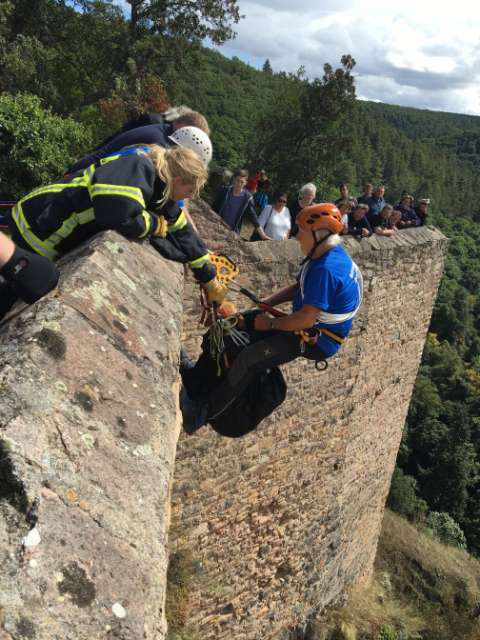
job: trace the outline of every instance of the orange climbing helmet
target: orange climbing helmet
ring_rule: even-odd
[[[327,230],[334,234],[338,234],[343,230],[342,215],[339,209],[333,203],[320,203],[303,208],[296,217],[296,222],[299,227],[305,230],[309,230],[313,232],[319,230]]]

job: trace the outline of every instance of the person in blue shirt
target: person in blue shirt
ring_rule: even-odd
[[[368,206],[369,215],[375,215],[380,214],[384,207],[386,203],[384,197],[385,189],[383,185],[378,185],[375,189],[372,196],[369,197],[364,200],[363,204],[369,205]]]
[[[259,372],[287,363],[301,356],[315,361],[324,360],[335,355],[348,335],[362,299],[362,277],[359,269],[341,245],[340,233],[343,229],[340,210],[332,203],[322,203],[304,208],[296,218],[299,229],[296,237],[305,256],[302,268],[295,283],[266,298],[263,303],[270,306],[275,306],[288,301],[292,301],[292,313],[281,317],[274,317],[266,313],[259,313],[250,318],[250,325],[245,327],[249,335],[250,345],[241,351],[232,364],[223,380],[205,399],[197,398],[183,403],[184,430],[191,433],[210,420],[219,416],[231,405]],[[202,356],[193,368],[184,367],[182,375],[187,390],[194,388],[195,377],[200,378],[206,357]]]

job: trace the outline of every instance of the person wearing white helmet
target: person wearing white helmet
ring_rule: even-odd
[[[166,148],[176,145],[190,148],[195,151],[206,165],[212,158],[212,145],[208,134],[199,125],[208,126],[204,117],[196,112],[190,112],[180,116],[172,122],[168,121],[161,123],[137,127],[120,133],[93,150],[73,164],[67,171],[68,175],[87,168],[93,164],[98,165],[102,159],[114,155],[126,148],[130,153],[134,152],[134,147],[154,144]]]
[[[203,131],[200,128],[192,126],[186,126],[175,130],[169,137],[169,139],[180,146],[192,149],[195,152],[199,155],[205,165],[207,167],[212,157],[212,145],[209,136]]]

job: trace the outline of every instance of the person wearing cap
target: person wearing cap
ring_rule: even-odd
[[[298,233],[296,237],[305,258],[296,282],[266,298],[263,302],[271,306],[276,306],[286,302],[292,302],[292,312],[282,317],[274,317],[267,313],[259,313],[250,318],[249,324],[245,328],[249,335],[250,345],[241,351],[230,367],[224,379],[207,398],[189,398],[182,406],[185,430],[191,433],[210,420],[219,416],[227,409],[249,384],[255,375],[262,371],[287,363],[299,357],[304,357],[313,361],[325,360],[336,354],[347,337],[362,300],[362,277],[358,267],[341,245],[340,233],[343,229],[340,212],[334,204],[322,203],[303,209],[297,217]],[[183,369],[182,374],[186,390],[195,388],[195,379],[201,379],[206,362],[207,356],[203,353],[195,366]],[[313,338],[307,341],[298,333],[311,331]]]
[[[25,250],[15,245],[12,240],[0,232],[0,274],[4,280],[0,283],[0,319],[4,317],[18,299],[29,304],[34,303],[55,287],[59,278],[59,272],[55,264],[47,258]]]
[[[152,144],[148,151],[136,154],[113,156],[99,166],[92,165],[85,171],[55,183],[34,190],[19,201],[7,217],[9,229],[16,244],[21,248],[55,260],[91,238],[98,232],[111,229],[132,240],[149,239],[154,247],[157,240],[169,235],[183,257],[182,262],[188,263],[196,279],[204,288],[209,302],[221,302],[227,289],[219,282],[206,245],[193,228],[177,201],[189,197],[197,196],[206,181],[208,172],[200,157],[190,149],[177,146],[167,149]]]
[[[420,220],[412,206],[413,198],[410,194],[403,192],[400,201],[395,208],[401,212],[401,220],[399,221],[397,226],[401,229],[415,227],[420,225]]]
[[[416,214],[420,221],[419,226],[425,225],[427,223],[428,207],[430,204],[430,198],[420,198],[417,205],[414,209]]]
[[[150,145],[155,144],[167,149],[176,145],[187,147],[195,151],[207,167],[212,157],[212,147],[209,135],[203,128],[208,128],[207,120],[201,115],[194,111],[185,113],[174,120],[161,123],[134,127],[120,133],[93,150],[73,164],[67,171],[68,175],[87,168],[93,164],[98,165],[105,158],[115,154],[127,147]]]

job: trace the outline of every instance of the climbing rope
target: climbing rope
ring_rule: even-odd
[[[238,321],[238,317],[234,315],[224,318],[218,317],[209,329],[210,354],[212,358],[217,364],[217,376],[220,376],[222,372],[222,367],[221,360],[223,355],[224,359],[224,364],[228,367],[228,362],[226,358],[225,349],[225,336],[230,336],[233,343],[237,346],[247,347],[250,342],[249,333],[237,329]]]

